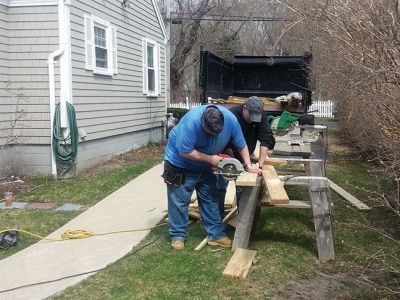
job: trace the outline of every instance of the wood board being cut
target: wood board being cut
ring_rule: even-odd
[[[265,165],[262,167],[263,171],[263,176],[264,182],[267,188],[269,201],[273,204],[288,204],[289,202],[289,198],[284,188],[284,184],[281,181],[274,167],[269,165]]]

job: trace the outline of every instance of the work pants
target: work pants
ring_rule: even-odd
[[[186,240],[188,235],[187,228],[189,219],[188,210],[193,191],[196,190],[197,194],[200,212],[205,229],[208,235],[208,240],[215,240],[226,236],[222,222],[220,210],[220,199],[217,184],[217,175],[210,170],[202,171],[190,171],[184,170],[184,181],[180,185],[167,184],[169,233],[172,240]]]

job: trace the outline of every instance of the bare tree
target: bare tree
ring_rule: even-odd
[[[171,89],[173,94],[172,97],[174,99],[183,97],[184,85],[183,81],[185,69],[188,67],[187,60],[189,55],[199,38],[199,33],[201,21],[205,14],[207,14],[213,7],[210,0],[201,0],[197,1],[189,0],[176,0],[177,9],[176,16],[182,20],[182,23],[177,31],[173,33],[171,46],[173,47],[171,58]]]

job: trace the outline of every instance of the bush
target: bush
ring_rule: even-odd
[[[167,113],[173,113],[173,116],[179,120],[189,111],[188,109],[178,108],[167,108]]]

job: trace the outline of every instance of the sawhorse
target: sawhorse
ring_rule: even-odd
[[[304,175],[291,175],[281,176],[284,185],[293,185],[308,186],[310,197],[309,207],[312,208],[317,244],[319,260],[324,261],[335,259],[333,235],[331,220],[331,208],[329,186],[328,179],[324,177],[325,173],[323,161],[319,159],[280,158],[278,159],[269,159],[269,161],[274,161],[281,164],[303,164],[305,169]],[[240,186],[244,189],[239,202],[239,213],[232,248],[232,252],[239,248],[248,248],[256,208],[259,203],[259,194],[261,187],[263,178],[259,177],[254,180],[253,186]],[[290,200],[288,205],[275,205],[278,207],[290,207]],[[307,202],[303,202],[306,208]],[[296,209],[296,204],[292,206]]]

